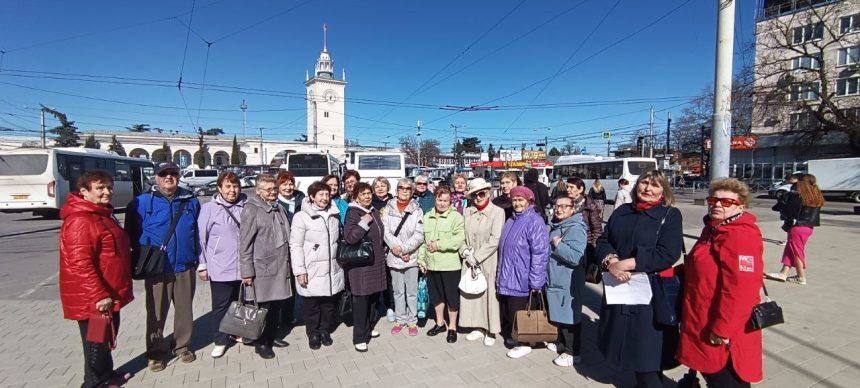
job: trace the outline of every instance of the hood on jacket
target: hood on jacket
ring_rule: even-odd
[[[305,197],[302,202],[300,211],[306,213],[311,217],[315,216],[319,214],[317,210],[313,209],[314,204],[311,202],[309,197]],[[338,217],[340,216],[340,210],[334,202],[330,202],[330,203],[327,209],[325,209],[328,215]]]
[[[365,212],[366,213],[370,213],[374,210],[372,206],[370,208],[366,208],[354,201],[353,201],[348,204],[348,208],[356,208],[361,210]]]
[[[560,221],[552,222],[552,230],[555,230],[559,228],[567,228],[577,226],[575,225],[580,224],[585,227],[584,219],[582,213],[576,213],[572,215],[572,216]]]
[[[217,203],[226,207],[238,206],[243,207],[245,203],[246,203],[248,199],[246,193],[240,193],[239,197],[235,203],[231,203],[225,200],[221,195],[221,194],[216,192],[213,196],[213,201],[217,202]]]
[[[178,186],[173,198],[176,199],[185,199],[194,198],[194,194],[190,191],[180,186]],[[151,189],[152,195],[164,198],[166,198],[157,185],[153,185]]]
[[[255,206],[267,212],[277,211],[281,208],[277,201],[271,204],[270,204],[257,195],[250,197],[245,203],[245,206]]]
[[[446,218],[453,212],[458,212],[453,204],[446,211],[442,213],[438,213],[435,208],[431,210],[428,214],[431,218]]]
[[[66,202],[60,210],[60,215],[61,219],[65,219],[76,213],[91,213],[106,217],[111,217],[114,209],[111,205],[106,206],[101,206],[86,200],[80,193],[74,192],[68,194]]]
[[[387,204],[385,208],[385,213],[395,215],[395,214],[399,216],[401,214],[397,205],[397,198],[392,198]],[[420,206],[415,199],[410,199],[408,204],[404,211],[409,212],[413,214],[420,209]]]
[[[539,181],[539,173],[536,169],[532,168],[531,168],[526,171],[526,172],[524,176],[524,183],[526,184],[535,183]]]

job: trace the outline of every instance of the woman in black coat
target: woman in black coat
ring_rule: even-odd
[[[680,256],[683,244],[682,218],[680,210],[672,207],[674,201],[670,186],[660,171],[652,171],[639,177],[633,193],[633,203],[623,205],[613,213],[603,233],[597,241],[597,258],[601,259],[608,276],[614,277],[618,282],[627,282],[634,272],[654,274],[670,269]],[[677,345],[678,327],[661,325],[655,321],[653,296],[650,305],[607,304],[605,296],[600,311],[599,334],[599,348],[609,362],[619,367],[635,370],[638,387],[662,387],[662,370],[677,365],[674,360]]]
[[[387,289],[385,254],[383,250],[384,227],[378,211],[374,210],[371,204],[373,195],[370,185],[366,183],[360,182],[355,184],[352,195],[353,200],[348,207],[344,225],[344,240],[349,244],[358,244],[366,235],[372,243],[374,254],[373,264],[348,268],[348,287],[352,294],[353,310],[353,342],[356,350],[360,352],[367,352],[367,344],[371,338],[379,337],[379,333],[373,329],[374,323],[373,318],[380,292]]]

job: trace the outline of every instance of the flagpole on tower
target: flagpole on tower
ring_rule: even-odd
[[[323,24],[324,38],[324,51],[327,51],[327,23],[325,24]]]

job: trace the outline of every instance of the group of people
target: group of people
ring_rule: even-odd
[[[154,188],[134,199],[127,209],[124,232],[112,215],[110,203],[113,181],[110,174],[91,170],[78,180],[79,192],[70,194],[61,214],[64,221],[60,236],[60,287],[65,317],[79,322],[85,353],[85,387],[101,386],[124,379],[114,375],[109,344],[88,341],[85,334],[92,314],[110,314],[118,330],[120,309],[132,301],[131,264],[155,246],[167,255],[163,272],[145,276],[146,354],[150,371],[163,371],[168,351],[187,364],[197,358],[190,348],[193,317],[191,306],[197,279],[210,283],[214,347],[210,356],[217,358],[240,339],[219,331],[219,324],[231,302],[243,296],[268,309],[263,333],[252,342],[261,358],[275,358],[273,348],[289,345],[277,334],[302,321],[311,350],[331,345],[345,291],[351,300],[353,349],[363,353],[379,333],[375,328],[380,312],[388,310],[392,335],[417,336],[419,279],[425,277],[434,320],[426,335],[445,334],[447,343],[457,342],[459,327],[469,332],[464,338],[490,346],[503,339],[511,358],[525,357],[536,347],[545,346],[558,354],[553,363],[567,368],[580,362],[586,265],[596,263],[613,286],[646,276],[653,286],[678,275],[685,279],[680,322],[666,322],[659,306],[665,303],[656,292],[647,305],[601,300],[598,347],[611,364],[634,370],[638,387],[662,387],[663,371],[682,363],[702,373],[710,386],[745,386],[762,379],[762,335],[747,324],[753,306],[758,304],[763,272],[761,235],[754,216],[745,210],[751,198],[747,185],[735,179],[720,179],[711,183],[702,233],[681,266],[675,266],[684,251],[681,216],[666,178],[658,171],[643,173],[629,190],[629,202],[618,202],[604,227],[602,197],[586,194],[584,180],[574,177],[565,180],[564,195],[554,196],[551,218],[543,210],[550,200],[546,185],[521,184],[516,173],[502,174],[499,195],[492,199],[492,185],[481,178],[454,177],[452,187],[441,186],[430,192],[428,178],[398,179],[393,188],[386,178],[377,178],[372,185],[362,182],[357,172],[349,170],[342,178],[329,175],[300,192],[290,171],[257,176],[254,196],[241,194],[239,177],[230,172],[222,173],[217,179],[218,192],[204,205],[178,185],[179,167],[169,161],[157,164]],[[547,306],[549,320],[557,327],[557,341],[542,344],[517,341],[516,313],[542,302]],[[369,264],[343,267],[337,259],[338,244],[356,244],[369,240],[374,254]],[[487,290],[476,295],[463,292],[457,287],[463,274],[483,273]],[[174,342],[166,344],[162,334],[170,303],[174,306]],[[799,230],[789,239],[805,241],[810,233]],[[792,229],[807,225],[799,215],[790,222]],[[797,185],[803,208],[808,189]],[[787,265],[801,269],[795,256]]]

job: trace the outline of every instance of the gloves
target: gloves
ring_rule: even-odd
[[[467,248],[464,252],[463,254],[465,263],[470,267],[474,267],[478,264],[476,260],[473,256],[473,252],[472,248]]]

